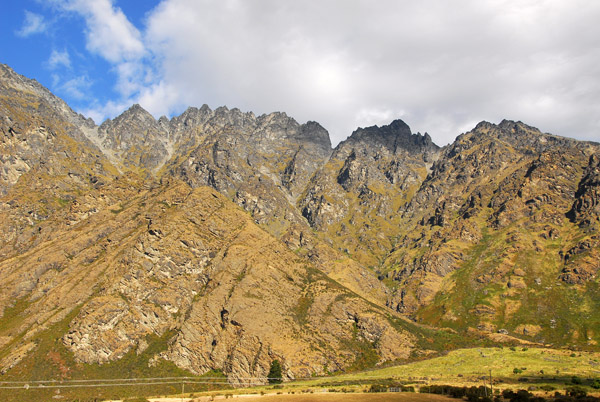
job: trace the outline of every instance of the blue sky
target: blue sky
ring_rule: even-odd
[[[113,118],[134,103],[139,103],[156,117],[180,114],[187,106],[234,107],[259,114],[282,110],[301,122],[316,120],[329,130],[334,144],[347,137],[355,128],[402,119],[415,131],[429,132],[435,142],[443,146],[481,121],[519,120],[554,134],[600,142],[600,2],[595,0],[424,0],[419,2],[398,0],[318,0],[301,2],[274,0],[24,0],[4,2],[0,16],[0,60],[25,76],[36,79],[78,111],[100,123],[106,118]]]
[[[105,58],[100,52],[89,49],[86,33],[90,31],[89,23],[83,14],[64,5],[70,2],[23,0],[16,2],[5,2],[1,16],[2,36],[6,39],[0,42],[0,62],[7,64],[17,72],[30,78],[34,78],[66,101],[70,106],[78,111],[86,112],[99,111],[94,113],[97,120],[101,120],[105,117],[114,117],[118,110],[108,114],[102,112],[103,105],[122,97],[116,84],[119,75],[115,68],[115,64]],[[114,11],[121,10],[126,15],[129,22],[138,30],[143,29],[146,14],[160,2],[148,0],[130,0],[117,2],[107,2]]]

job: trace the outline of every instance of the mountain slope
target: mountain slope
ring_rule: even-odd
[[[0,105],[6,125],[2,132],[7,156],[7,171],[26,162],[27,168],[7,178],[0,213],[2,225],[0,276],[4,287],[0,295],[0,369],[9,379],[14,372],[32,379],[38,370],[22,373],[32,360],[45,361],[47,353],[58,353],[58,360],[73,363],[54,373],[63,377],[79,371],[77,364],[101,365],[149,350],[155,351],[148,364],[161,366],[165,360],[198,375],[214,369],[222,370],[233,384],[242,384],[247,377],[265,378],[273,359],[281,361],[287,378],[361,367],[408,357],[417,347],[419,332],[381,307],[371,303],[322,272],[308,256],[294,253],[286,244],[257,226],[256,219],[214,190],[190,179],[192,186],[166,173],[155,179],[163,149],[148,159],[131,150],[140,144],[139,127],[155,120],[135,106],[126,115],[84,132],[77,124],[77,117],[34,83],[35,91],[9,85]],[[255,132],[269,143],[279,142],[272,132],[274,126],[294,138],[314,137],[311,130],[323,130],[315,123],[301,127],[282,114],[257,119]],[[302,158],[315,154],[310,144],[302,143],[291,157],[297,167],[278,170],[290,185],[280,192],[293,199],[293,186],[312,169]],[[371,281],[359,265],[353,265],[361,281],[350,279],[359,291]],[[200,136],[182,135],[194,144],[187,149],[201,153]],[[328,157],[329,141],[318,140],[322,158]],[[318,258],[334,258],[337,252],[325,247]],[[61,341],[46,351],[47,337],[58,336]],[[148,131],[147,140],[163,136],[170,131]],[[282,154],[263,159],[274,168]],[[87,138],[103,131],[110,142]],[[241,131],[228,139],[241,142],[247,132]],[[9,82],[22,78],[6,68]],[[38,135],[50,130],[58,134],[50,138]],[[238,186],[235,173],[226,180]],[[215,132],[211,144],[224,139]],[[25,127],[16,141],[16,127]],[[104,155],[106,148],[114,146],[115,152]],[[236,163],[225,161],[232,173]],[[264,158],[260,152],[245,158]],[[238,115],[222,110],[225,118]],[[327,269],[335,273],[337,262]],[[245,164],[238,171],[247,175]]]
[[[428,323],[465,329],[470,327],[493,332],[504,330],[543,342],[572,342],[584,344],[597,342],[598,322],[588,313],[598,306],[596,270],[597,231],[584,232],[572,222],[577,220],[572,208],[585,211],[586,221],[598,222],[598,214],[588,207],[594,204],[593,166],[598,145],[547,135],[521,123],[504,121],[498,125],[482,123],[447,148],[404,211],[405,232],[386,261],[387,275],[399,283],[394,307]],[[571,261],[574,254],[578,254],[578,262]]]
[[[4,285],[0,304],[5,312],[16,300],[25,304],[20,315],[6,317],[1,321],[3,348],[0,356],[4,372],[18,363],[26,351],[33,353],[46,330],[77,311],[63,337],[63,345],[73,353],[76,361],[89,364],[102,363],[122,358],[132,349],[141,352],[147,347],[147,336],[163,337],[168,332],[173,332],[168,345],[155,359],[167,359],[181,367],[200,374],[212,369],[221,369],[233,383],[241,378],[265,376],[273,359],[280,359],[290,377],[350,368],[363,350],[371,351],[369,364],[407,357],[414,348],[414,335],[394,327],[383,310],[368,303],[312,267],[310,262],[293,254],[287,247],[255,225],[249,217],[221,195],[206,187],[192,189],[180,181],[147,187],[140,179],[131,176],[118,179],[73,201],[62,213],[69,215],[75,208],[95,206],[97,213],[61,231],[62,219],[54,215],[54,236],[40,242],[23,254],[3,260],[0,267]],[[109,197],[117,203],[108,206],[102,201]]]
[[[169,367],[199,374],[220,369],[232,384],[242,385],[247,377],[265,378],[273,359],[282,362],[286,378],[357,369],[473,342],[471,335],[501,341],[523,340],[594,348],[600,340],[598,261],[600,249],[600,145],[549,135],[520,122],[482,123],[441,149],[427,135],[415,134],[399,119],[386,126],[361,128],[332,150],[327,131],[315,122],[300,124],[282,112],[258,116],[233,109],[190,108],[178,117],[156,119],[138,105],[99,126],[76,113],[39,84],[0,65],[0,281],[0,369],[6,377],[83,376],[87,369],[134,361],[156,374]],[[54,355],[64,366],[39,369],[35,362],[45,360]]]

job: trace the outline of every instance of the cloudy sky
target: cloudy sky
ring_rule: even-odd
[[[482,120],[498,123],[503,118],[521,121],[558,135],[600,142],[600,0],[379,0],[375,1],[343,0],[25,0],[4,2],[0,20],[0,60],[28,77],[37,79],[80,112],[99,122],[118,115],[134,103],[139,103],[156,117],[180,114],[187,106],[234,107],[259,114],[282,110],[300,122],[316,120],[329,130],[334,144],[347,137],[357,127],[386,124],[399,117],[415,131],[428,132],[437,144],[444,145]]]

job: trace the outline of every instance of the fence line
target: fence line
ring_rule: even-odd
[[[257,377],[239,377],[234,380],[230,381],[222,377],[141,377],[139,378],[99,379],[46,380],[16,381],[0,381],[0,389],[38,389],[61,388],[71,388],[129,386],[157,385],[176,384],[201,384],[224,385],[262,385],[269,380],[281,380],[281,378]],[[310,377],[293,378],[293,380],[306,380],[311,379]]]

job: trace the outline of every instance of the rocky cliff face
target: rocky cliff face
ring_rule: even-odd
[[[246,377],[265,378],[273,359],[281,360],[287,378],[361,367],[366,363],[356,356],[369,355],[368,364],[406,358],[417,347],[415,331],[409,332],[383,307],[376,307],[368,301],[384,301],[386,291],[369,270],[343,258],[335,251],[308,234],[300,242],[311,245],[311,254],[290,251],[291,242],[303,237],[301,232],[277,231],[273,219],[304,229],[308,228],[293,202],[313,172],[327,159],[331,151],[328,133],[316,123],[299,124],[282,113],[257,117],[234,110],[189,109],[180,117],[156,120],[138,105],[98,127],[74,114],[44,89],[6,69],[3,86],[6,96],[1,98],[4,177],[0,219],[2,223],[0,273],[4,287],[0,295],[0,370],[8,375],[30,356],[42,360],[47,336],[58,328],[65,328],[53,353],[81,364],[104,364],[150,350],[156,351],[149,364],[160,366],[164,360],[197,374],[216,369],[224,372],[232,384],[243,385]],[[231,199],[252,213],[244,213]],[[19,82],[31,83],[35,92]],[[284,233],[290,241],[280,241]]]
[[[597,153],[593,153],[590,157],[588,165],[585,170],[584,175],[579,184],[572,207],[568,214],[572,222],[576,223],[581,227],[587,229],[591,232],[597,232],[599,228],[599,224],[598,220],[600,215],[600,157]]]
[[[5,259],[0,265],[4,283],[0,303],[4,312],[17,300],[25,300],[27,305],[22,315],[5,326],[2,335],[8,349],[3,364],[5,370],[18,363],[20,356],[10,352],[27,347],[33,350],[46,330],[77,311],[62,339],[64,347],[72,352],[76,361],[89,364],[101,364],[122,358],[130,351],[141,353],[149,346],[148,337],[172,334],[168,344],[155,358],[155,362],[165,359],[198,374],[220,368],[234,384],[244,384],[242,378],[265,377],[275,357],[285,365],[287,378],[324,372],[323,366],[338,370],[352,366],[360,347],[368,347],[380,362],[406,357],[414,347],[414,335],[394,327],[383,310],[378,310],[329,278],[253,223],[248,216],[220,194],[206,187],[194,189],[179,181],[145,186],[138,178],[131,177],[119,179],[72,201],[44,225],[53,228],[54,235],[30,248],[26,255]],[[68,231],[61,221],[93,206],[95,214],[79,221],[70,221]]]
[[[280,232],[291,223],[302,223],[301,215],[294,209],[294,201],[314,171],[324,162],[331,152],[331,146],[327,132],[315,122],[301,125],[283,113],[277,113],[256,117],[251,113],[243,113],[236,109],[219,108],[213,112],[208,110],[206,115],[207,119],[200,128],[194,126],[197,131],[192,142],[185,144],[186,158],[175,158],[166,167],[172,175],[181,178],[193,186],[208,185],[227,195],[235,202],[250,212],[258,223],[265,224]],[[188,110],[181,118],[186,120],[197,111]],[[182,154],[182,147],[178,147],[178,155]],[[180,134],[189,137],[189,132]]]
[[[0,64],[0,133],[1,137],[0,172],[0,195],[6,195],[9,189],[16,184],[21,176],[42,165],[45,167],[41,170],[51,175],[70,176],[67,180],[76,181],[80,178],[84,180],[86,175],[106,175],[106,159],[99,150],[94,148],[82,131],[80,127],[87,127],[94,124],[74,112],[61,100],[57,98],[35,81],[20,76],[6,66]]]
[[[167,362],[194,373],[222,370],[233,384],[243,385],[243,378],[265,376],[273,359],[282,361],[286,378],[359,368],[404,358],[452,338],[405,319],[456,330],[462,338],[475,335],[493,337],[499,331],[532,341],[593,347],[600,339],[600,327],[592,312],[600,308],[598,295],[600,146],[545,134],[520,122],[481,123],[440,150],[427,135],[415,134],[399,119],[386,126],[361,128],[332,150],[327,131],[315,122],[300,124],[282,112],[258,116],[232,109],[189,108],[178,117],[156,119],[138,105],[98,126],[78,114],[40,85],[0,65],[0,281],[0,370],[9,376],[29,367],[27,362],[46,358],[48,337],[54,339],[55,352],[74,365],[98,365],[150,354],[145,363],[157,370]]]
[[[321,232],[327,240],[359,262],[375,267],[392,247],[400,221],[399,208],[406,203],[425,177],[428,169],[439,153],[439,148],[433,143],[428,135],[412,134],[409,127],[402,121],[396,120],[387,126],[379,127],[375,126],[356,130],[348,139],[337,146],[328,162],[314,175],[298,203],[298,207],[311,226]]]
[[[546,342],[557,342],[568,337],[570,342],[593,343],[597,328],[590,329],[584,300],[594,300],[597,264],[591,262],[597,251],[594,233],[578,230],[571,221],[584,222],[593,200],[593,165],[599,146],[540,133],[537,129],[516,122],[504,121],[497,125],[482,123],[445,149],[429,175],[402,213],[405,226],[394,249],[383,265],[386,278],[392,278],[399,284],[395,295],[389,302],[390,306],[426,322],[458,328],[477,328],[485,332],[504,330]],[[565,287],[565,283],[578,283],[581,287]],[[574,253],[580,257],[573,263]],[[579,318],[569,321],[566,316]]]
[[[101,142],[102,149],[110,156],[112,160],[122,164],[129,169],[145,169],[151,172],[155,172],[170,158],[172,151],[172,144],[169,140],[167,123],[165,119],[156,121],[152,115],[136,104],[113,120],[106,120],[97,130],[97,141]]]

